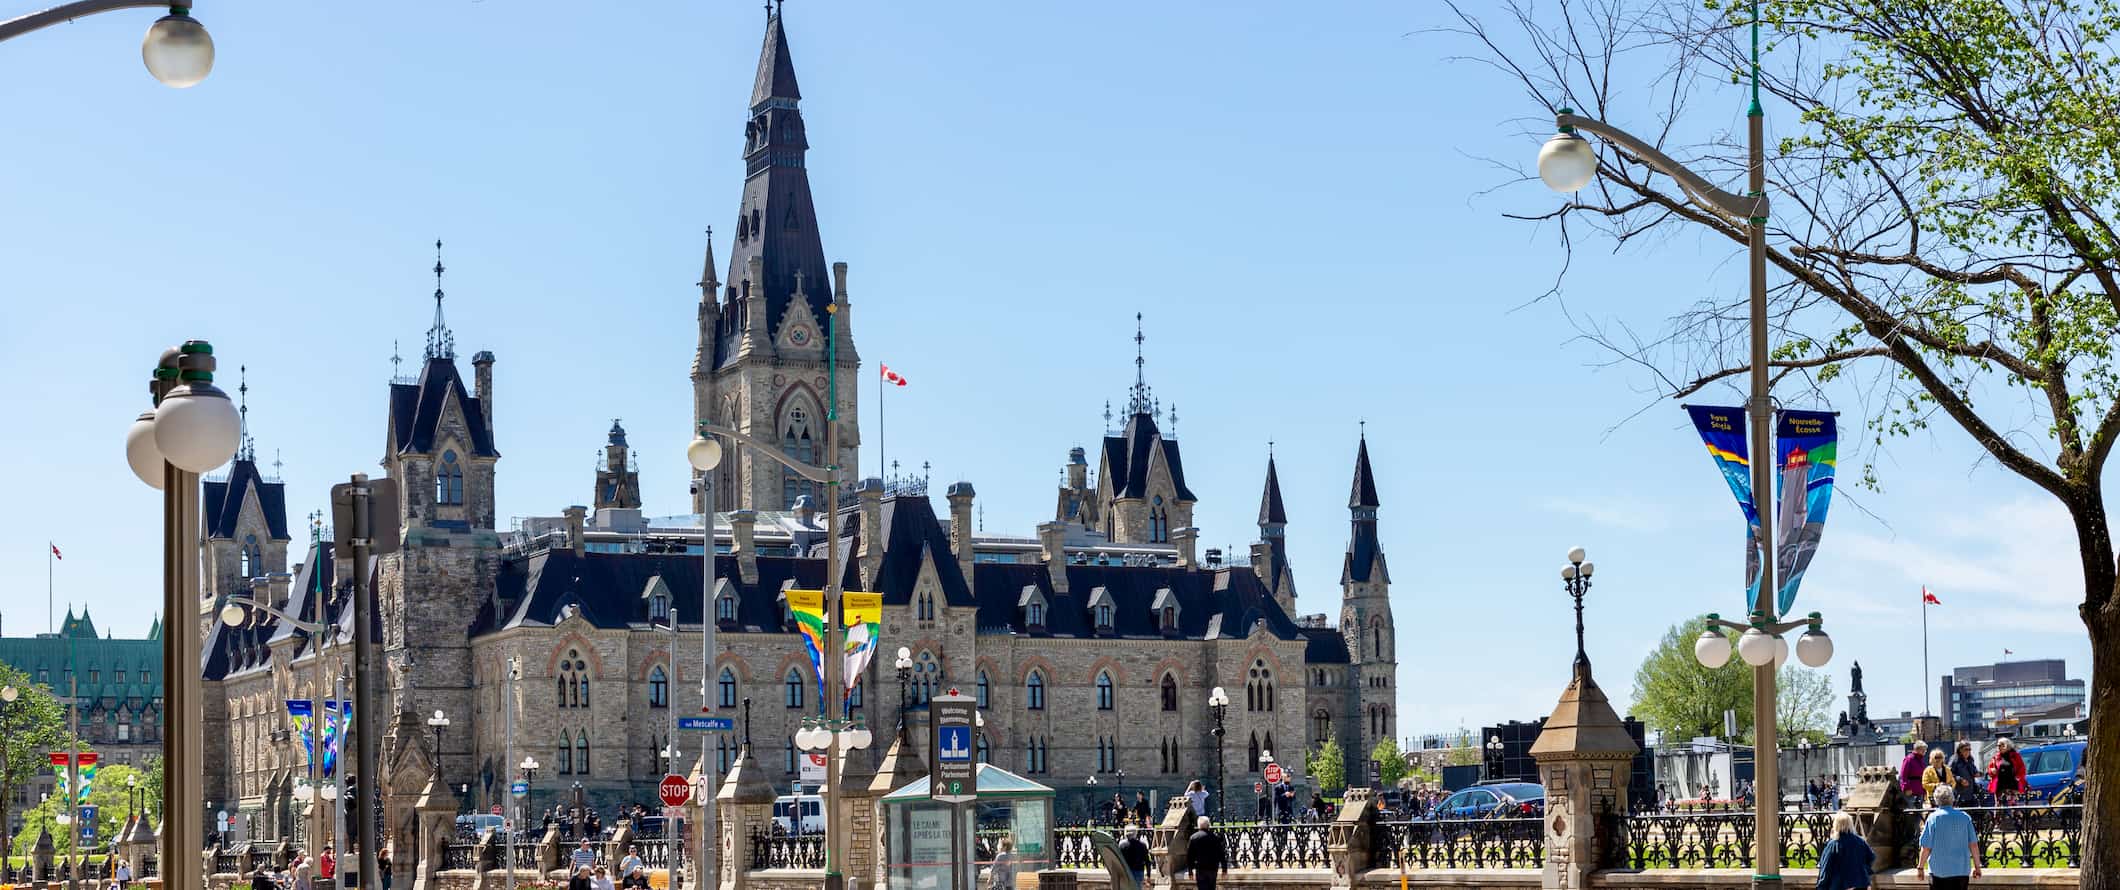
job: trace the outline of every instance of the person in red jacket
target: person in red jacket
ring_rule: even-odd
[[[1998,804],[2006,805],[2015,802],[2028,789],[2026,766],[2022,756],[2015,749],[2013,741],[2006,736],[1997,740],[1997,747],[1986,768],[1990,781],[1990,791],[1995,797]]]
[[[319,857],[318,864],[318,878],[326,880],[334,879],[336,875],[336,859],[332,844],[326,844]]]

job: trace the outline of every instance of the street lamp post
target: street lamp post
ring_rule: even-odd
[[[11,820],[11,794],[7,793],[9,789],[7,771],[8,757],[4,738],[0,738],[0,848],[7,848],[12,843]],[[10,685],[0,685],[0,726],[5,726],[8,712],[21,694],[16,686]]]
[[[1215,741],[1216,759],[1215,822],[1220,823],[1225,812],[1223,801],[1225,779],[1223,749],[1223,744],[1226,733],[1225,723],[1229,700],[1223,687],[1215,685],[1210,692],[1208,702],[1214,725],[1211,731]]]
[[[507,660],[502,699],[504,730],[503,773],[513,761],[513,741],[516,687],[520,676],[520,657],[511,655]],[[515,870],[515,840],[526,818],[528,780],[526,779],[524,800],[518,802],[513,794],[512,781],[506,794],[508,803],[505,811],[514,814],[513,820],[505,820],[502,827],[507,858],[506,889],[514,890]]]
[[[318,621],[303,620],[242,594],[231,595],[223,604],[217,617],[229,628],[241,627],[250,620],[253,610],[278,618],[294,629],[309,634],[314,644],[315,675],[311,699],[311,729],[314,739],[308,765],[307,782],[294,790],[296,799],[310,805],[310,846],[315,847],[323,834],[321,821],[328,818],[329,807],[317,805],[315,801],[335,801],[339,796],[335,787],[322,785],[318,761],[324,756],[323,735],[320,729],[326,718],[327,710],[318,702],[316,695],[322,693],[328,671],[325,649],[331,647],[336,637],[336,628],[322,619],[324,610],[320,585],[312,594],[311,601],[316,603]],[[333,709],[343,708],[336,675],[333,675],[330,701]]]
[[[1492,780],[1499,778],[1503,745],[1498,735],[1491,735],[1486,743],[1488,770],[1487,779]]]
[[[1097,802],[1097,795],[1096,788],[1098,781],[1094,773],[1087,777],[1085,784],[1088,803],[1086,807],[1085,817],[1093,823],[1095,819],[1095,813]]]
[[[896,651],[894,664],[900,693],[900,701],[897,718],[897,730],[900,740],[910,742],[907,732],[906,713],[909,707],[909,685],[912,668],[914,664],[909,647],[900,646]]]
[[[702,559],[703,575],[701,608],[702,662],[700,676],[700,712],[709,713],[715,702],[709,695],[718,680],[714,656],[719,617],[716,599],[717,549],[714,532],[715,502],[711,472],[720,459],[720,443],[701,437],[687,447],[687,459],[696,472],[701,499]],[[698,882],[702,884],[718,871],[712,856],[719,845],[716,839],[716,808],[711,797],[716,792],[714,774],[721,764],[708,761],[705,740],[702,736],[700,745],[701,807],[702,816],[695,859]]]
[[[523,822],[527,823],[530,814],[534,812],[534,783],[536,773],[541,766],[533,755],[526,755],[518,765],[524,777],[525,789],[523,809],[524,815]]]
[[[442,773],[442,752],[444,731],[451,725],[451,721],[442,710],[436,709],[433,713],[425,722],[435,736],[434,753],[434,767],[437,777]]]
[[[0,41],[93,14],[131,8],[166,7],[170,13],[152,24],[142,44],[143,63],[159,82],[175,88],[186,88],[199,83],[210,73],[214,59],[214,47],[210,36],[202,25],[189,15],[190,5],[182,0],[77,0],[0,22]]]
[[[240,418],[229,398],[212,384],[215,361],[210,343],[194,339],[163,352],[149,382],[155,407],[137,418],[126,434],[127,460],[138,477],[164,494],[164,559],[163,614],[173,619],[196,610],[201,507],[198,476],[230,460],[240,441]],[[203,684],[200,670],[202,647],[198,632],[167,632],[163,655],[165,725],[163,741],[166,816],[160,858],[165,886],[188,888],[204,887],[206,879],[200,857],[183,850],[204,840],[203,751]]]

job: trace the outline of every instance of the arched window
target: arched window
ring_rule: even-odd
[[[917,597],[916,606],[916,617],[920,620],[933,621],[936,617],[935,605],[932,591],[922,590]]]
[[[1331,718],[1328,711],[1321,709],[1314,714],[1314,741],[1321,743],[1331,736]]]
[[[811,419],[805,406],[797,405],[790,410],[783,431],[783,453],[798,462],[808,464],[815,462],[815,440],[820,437],[813,434]],[[793,470],[784,468],[782,472],[783,502],[791,506],[798,497],[809,496],[816,501],[814,483]],[[820,509],[831,509],[832,505],[820,505]]]
[[[445,450],[435,475],[436,489],[435,500],[437,504],[448,505],[461,504],[463,500],[463,475],[456,453],[452,450]]]
[[[1165,673],[1160,685],[1161,703],[1161,710],[1168,712],[1176,711],[1178,707],[1178,692],[1177,685],[1173,676]]]
[[[1249,671],[1246,686],[1248,710],[1270,712],[1274,710],[1274,697],[1271,672],[1262,660],[1256,660]]]
[[[667,675],[661,666],[656,666],[651,671],[648,684],[648,701],[651,708],[666,708],[668,704],[668,694],[669,684]]]
[[[560,661],[556,687],[558,697],[557,706],[564,708],[580,708],[589,706],[589,674],[586,663],[577,650],[570,649]]]
[[[801,708],[804,704],[804,683],[800,670],[791,668],[785,678],[784,685],[784,703],[786,707],[793,709]]]
[[[847,706],[851,708],[860,708],[863,704],[865,681],[861,681],[857,680],[847,696]]]
[[[589,752],[589,747],[585,731],[578,731],[575,747],[576,774],[591,774],[591,762]]]
[[[256,535],[247,535],[239,553],[239,578],[251,578],[261,574],[262,561],[259,559]]]
[[[1026,707],[1030,710],[1043,710],[1045,706],[1045,683],[1040,672],[1034,670],[1029,674],[1026,684]]]
[[[1152,498],[1149,520],[1149,541],[1153,543],[1164,543],[1169,541],[1170,537],[1169,523],[1162,496],[1157,495]]]
[[[796,771],[797,766],[796,753],[792,741],[792,739],[784,743],[784,771],[788,774],[793,775]]]
[[[571,740],[563,732],[558,744],[558,754],[559,770],[561,774],[572,774],[574,770]]]
[[[737,680],[732,670],[725,667],[718,680],[719,706],[727,708],[737,707]]]
[[[1095,680],[1098,710],[1112,711],[1115,707],[1113,682],[1109,674],[1101,671]]]
[[[1260,768],[1260,757],[1261,747],[1258,735],[1254,732],[1250,735],[1247,760],[1249,771],[1258,772]]]
[[[988,738],[982,733],[977,736],[976,751],[977,762],[982,763],[990,763],[990,748]]]
[[[717,735],[716,740],[716,754],[718,765],[718,771],[722,774],[726,774],[732,762],[734,751],[726,737]]]
[[[976,680],[976,707],[983,710],[989,706],[990,688],[990,682],[987,673],[981,669],[978,673]]]

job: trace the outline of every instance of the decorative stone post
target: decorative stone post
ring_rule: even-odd
[[[927,775],[928,771],[907,730],[898,734],[869,781],[868,788],[873,822],[871,861],[873,865],[870,887],[888,887],[889,847],[889,827],[874,809],[882,797]]]
[[[1588,660],[1579,654],[1574,667],[1574,676],[1529,752],[1537,762],[1546,791],[1544,834],[1547,854],[1541,885],[1548,890],[1579,890],[1588,886],[1588,878],[1601,864],[1600,815],[1627,813],[1627,792],[1632,760],[1639,750],[1592,676]]]
[[[1182,795],[1170,797],[1163,819],[1154,829],[1151,841],[1151,855],[1156,872],[1163,876],[1163,883],[1170,883],[1178,873],[1189,867],[1187,848],[1190,834],[1195,830],[1195,816],[1186,797]]]
[[[55,844],[47,827],[40,827],[39,834],[30,851],[32,874],[32,881],[39,885],[46,885],[54,880],[53,863],[55,852]]]
[[[1844,809],[1854,816],[1857,830],[1863,835],[1873,851],[1873,867],[1878,870],[1912,866],[1912,862],[1902,861],[1906,845],[1913,839],[1913,820],[1904,811],[1918,803],[1908,799],[1898,783],[1897,768],[1890,766],[1867,766],[1860,769],[1857,782],[1845,798]]]
[[[1347,788],[1340,809],[1328,831],[1327,848],[1334,871],[1333,887],[1352,887],[1358,882],[1361,874],[1373,866],[1374,835],[1377,815],[1372,788]]]
[[[715,801],[719,809],[720,848],[717,853],[717,865],[720,872],[719,885],[722,890],[743,890],[747,887],[749,866],[748,839],[754,833],[764,833],[768,829],[775,792],[746,745],[727,775]]]
[[[413,862],[417,871],[412,890],[434,890],[438,885],[437,873],[442,870],[448,847],[455,836],[454,820],[457,800],[437,771],[432,774],[423,792],[415,804],[416,831],[418,848]],[[394,851],[401,860],[409,857],[405,851]]]
[[[867,750],[844,751],[840,761],[840,814],[845,818],[847,851],[840,865],[842,875],[856,876],[874,874],[887,859],[878,855],[879,822],[878,801],[882,795],[871,790],[877,772],[871,767]]]

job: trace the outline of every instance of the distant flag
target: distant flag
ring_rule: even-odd
[[[59,548],[57,548],[55,544],[48,542],[51,552],[51,554],[54,558],[63,559],[63,556]]]
[[[2013,650],[2005,648],[2004,651],[2004,655],[2006,656],[2014,654]]]
[[[1924,605],[1941,605],[1941,600],[1924,586],[1922,589],[1922,601]]]
[[[890,369],[887,364],[879,364],[881,378],[885,381],[901,387],[906,386],[908,382],[904,376]]]

